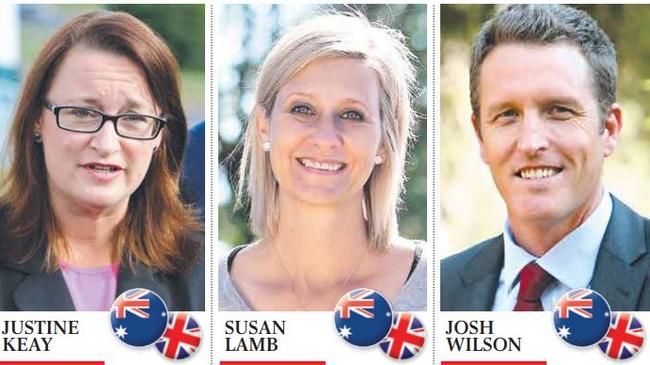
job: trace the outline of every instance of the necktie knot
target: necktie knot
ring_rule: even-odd
[[[548,285],[556,279],[547,272],[534,261],[529,263],[521,270],[520,274],[519,291],[517,299],[517,303],[515,307],[515,311],[542,311],[543,309],[541,301],[542,294]]]

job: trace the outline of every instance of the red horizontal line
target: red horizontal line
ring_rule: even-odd
[[[219,365],[326,365],[326,362],[322,361],[221,361]]]
[[[0,365],[104,365],[104,361],[0,361]]]
[[[547,365],[546,361],[442,361],[440,365]]]

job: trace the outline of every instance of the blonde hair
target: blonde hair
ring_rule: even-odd
[[[324,58],[346,58],[362,60],[365,64],[376,72],[380,82],[380,107],[382,138],[382,146],[386,153],[385,162],[375,167],[364,187],[364,202],[367,214],[367,229],[371,247],[380,250],[386,247],[390,239],[397,236],[397,210],[404,181],[404,164],[415,118],[412,106],[412,89],[415,83],[415,72],[412,63],[413,55],[404,43],[405,38],[401,32],[379,24],[373,24],[360,14],[332,13],[318,16],[304,22],[290,30],[276,42],[259,70],[255,100],[256,108],[261,108],[269,117],[279,91],[292,78],[311,62]],[[250,201],[250,224],[254,234],[272,236],[276,233],[279,219],[278,184],[272,171],[268,156],[262,149],[256,130],[256,120],[254,112],[244,136],[244,149],[239,171],[239,183],[237,191],[237,208],[243,205],[246,193]]]

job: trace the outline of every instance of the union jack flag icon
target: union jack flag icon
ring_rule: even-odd
[[[352,345],[364,347],[375,345],[379,343],[387,334],[390,329],[392,321],[392,311],[389,303],[381,294],[371,289],[362,288],[350,291],[341,298],[336,306],[334,320],[337,332],[341,338]]]
[[[170,316],[168,325],[162,337],[155,344],[156,348],[166,357],[170,359],[179,360],[187,358],[191,356],[196,351],[200,344],[201,340],[201,330],[197,322],[190,314],[184,313],[175,313]]]
[[[566,342],[572,345],[580,347],[590,346],[599,342],[605,335],[609,328],[611,313],[610,308],[606,300],[598,293],[589,289],[573,289],[562,296],[555,306],[553,317],[555,327],[558,335]]]
[[[622,360],[627,359],[636,355],[642,347],[644,343],[645,332],[643,327],[639,320],[631,313],[615,313],[612,318],[611,326],[607,334],[598,345],[601,350],[609,357],[613,359]]]
[[[167,323],[167,309],[165,304],[161,298],[154,292],[147,289],[138,288],[128,290],[117,297],[113,303],[110,313],[110,322],[113,333],[118,339],[128,345],[138,347],[151,345],[159,339],[165,330]]]
[[[403,312],[398,314],[393,320],[393,324],[386,338],[380,342],[380,348],[390,357],[401,360],[408,359],[418,354],[425,342],[425,331],[424,327],[417,317],[411,313],[407,313]]]

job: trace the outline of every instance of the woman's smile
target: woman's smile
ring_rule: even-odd
[[[381,153],[381,131],[379,99],[380,86],[376,72],[360,60],[340,58],[323,58],[310,63],[299,72],[280,90],[274,107],[269,116],[261,122],[260,132],[263,140],[268,140],[271,146],[269,155],[273,172],[285,196],[290,196],[306,202],[322,204],[333,204],[350,199],[359,199],[360,194],[375,166],[375,157]]]
[[[302,157],[295,159],[309,172],[325,174],[329,174],[333,175],[341,173],[345,168],[346,164],[338,161],[323,159]]]

